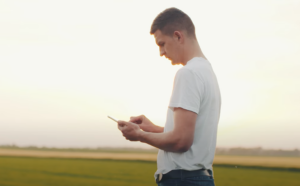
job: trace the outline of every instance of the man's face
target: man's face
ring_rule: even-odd
[[[172,62],[172,65],[180,64],[181,63],[180,54],[181,51],[179,50],[180,46],[178,45],[180,45],[177,39],[177,37],[173,37],[166,35],[165,35],[159,30],[157,30],[154,34],[155,39],[160,51],[160,56],[164,56]]]

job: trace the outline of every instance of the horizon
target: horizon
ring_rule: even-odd
[[[158,148],[150,146],[144,147],[129,147],[115,146],[117,147],[108,146],[88,147],[65,147],[45,146],[36,146],[32,145],[26,146],[20,146],[12,144],[0,144],[0,148],[10,148],[31,149],[29,148],[38,149],[51,149],[66,150],[70,149],[71,150],[101,150],[105,149],[122,150],[120,149],[127,150],[141,150],[150,151],[159,150]],[[235,146],[237,147],[216,147],[216,150],[234,150],[238,149],[247,150],[253,150],[272,151],[300,151],[300,149],[297,148],[293,149],[274,149],[270,148],[254,147],[244,148],[246,147],[241,147]]]

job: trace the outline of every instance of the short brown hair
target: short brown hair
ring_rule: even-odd
[[[154,34],[157,30],[160,30],[163,34],[171,36],[173,35],[174,31],[179,30],[183,31],[183,30],[187,31],[188,36],[192,36],[192,37],[196,38],[195,33],[195,28],[193,23],[189,16],[182,11],[176,8],[168,8],[159,14],[154,20],[151,27],[150,34]]]

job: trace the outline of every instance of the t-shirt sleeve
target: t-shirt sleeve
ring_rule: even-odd
[[[198,114],[200,107],[201,101],[201,97],[203,94],[203,90],[204,88],[203,83],[200,78],[195,73],[188,69],[180,69],[177,73],[175,77],[172,94],[169,105],[170,108],[174,108],[178,107],[194,112]]]

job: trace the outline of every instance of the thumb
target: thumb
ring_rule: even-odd
[[[136,121],[134,120],[138,117],[136,116],[131,116],[130,118],[130,122]]]
[[[122,127],[126,125],[126,122],[121,120],[117,120],[119,121],[117,122],[119,126],[123,126]]]
[[[141,124],[143,120],[143,116],[142,115],[140,116],[136,116],[130,117],[130,122],[132,122],[137,124]]]

